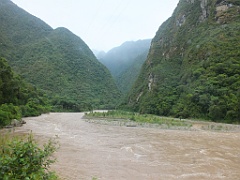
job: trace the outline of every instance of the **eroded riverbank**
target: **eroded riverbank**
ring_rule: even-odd
[[[118,180],[125,179],[133,180],[138,179],[142,180],[149,179],[157,180],[162,179],[229,179],[239,179],[240,175],[240,132],[219,132],[203,131],[167,130],[154,128],[136,127],[116,126],[93,123],[89,123],[82,119],[84,113],[51,113],[37,117],[24,119],[27,123],[22,127],[16,128],[16,133],[26,133],[32,131],[39,140],[43,141],[49,138],[57,138],[61,146],[56,155],[58,161],[51,167],[63,178],[69,180],[90,180],[94,177],[103,180],[115,179]]]

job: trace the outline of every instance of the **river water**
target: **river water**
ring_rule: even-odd
[[[37,117],[25,118],[26,124],[22,127],[16,128],[16,132],[21,133],[27,133],[31,131],[40,142],[45,142],[50,138],[56,138],[61,147],[55,154],[57,162],[51,166],[63,179],[72,180],[91,180],[96,177],[99,180],[173,180],[177,179],[190,180],[202,180],[206,179],[217,180],[222,179],[231,180],[240,179],[240,132],[223,132],[176,130],[166,130],[154,128],[129,127],[105,125],[87,122],[82,119],[84,113],[50,113]]]

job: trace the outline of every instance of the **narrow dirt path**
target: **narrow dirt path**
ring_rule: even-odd
[[[152,128],[126,127],[114,126],[89,123],[83,120],[83,113],[51,113],[37,117],[24,119],[27,123],[22,127],[15,129],[19,133],[24,133],[32,131],[39,140],[44,141],[50,138],[56,137],[61,146],[57,153],[55,154],[58,160],[52,167],[63,179],[72,180],[91,180],[94,176],[99,180],[171,180],[177,179],[192,180],[201,180],[206,179],[217,180],[221,179],[232,180],[239,179],[240,175],[240,132],[224,132],[169,130],[156,129]]]

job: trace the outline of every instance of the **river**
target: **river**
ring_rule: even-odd
[[[91,180],[96,177],[99,180],[173,180],[177,179],[190,180],[201,180],[206,179],[217,180],[222,179],[231,180],[240,179],[240,132],[224,132],[177,130],[166,130],[154,128],[133,127],[115,126],[90,123],[82,119],[84,113],[51,113],[35,117],[23,118],[27,122],[24,126],[16,128],[16,133],[27,133],[32,131],[39,142],[45,142],[50,138],[56,138],[60,145],[60,149],[55,154],[57,162],[53,164],[51,168],[59,174],[62,179],[73,180]]]

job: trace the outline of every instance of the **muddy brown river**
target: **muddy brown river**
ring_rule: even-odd
[[[82,119],[84,113],[50,113],[38,117],[30,118],[25,118],[26,123],[23,127],[16,128],[16,132],[20,132],[24,133],[32,131],[37,139],[43,141],[47,141],[47,139],[55,137],[60,144],[60,148],[55,155],[58,161],[52,167],[62,179],[71,180],[91,180],[96,177],[99,180],[173,180],[177,179],[190,180],[217,180],[221,179],[232,180],[240,180],[240,132],[215,132],[200,130],[196,131],[182,130],[166,130],[154,128],[130,127],[105,125],[87,122]]]

